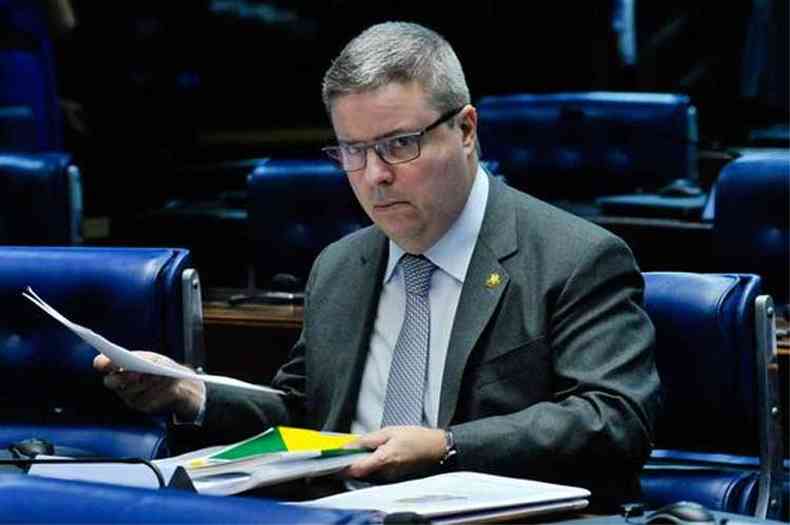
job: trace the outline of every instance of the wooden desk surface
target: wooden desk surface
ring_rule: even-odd
[[[300,305],[243,303],[235,305],[231,305],[228,300],[234,296],[244,294],[244,290],[224,288],[215,288],[206,290],[206,296],[203,302],[203,320],[205,325],[225,325],[266,328],[282,328],[301,329],[305,309]]]

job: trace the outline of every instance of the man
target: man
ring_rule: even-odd
[[[359,443],[376,451],[347,469],[349,477],[392,480],[449,467],[590,486],[596,498],[629,498],[636,493],[637,472],[649,454],[659,384],[652,353],[653,327],[640,305],[643,282],[627,245],[604,230],[512,189],[490,177],[479,167],[476,138],[477,120],[460,63],[447,41],[432,31],[410,23],[386,23],[371,27],[348,44],[324,76],[323,98],[339,143],[326,151],[344,167],[356,196],[375,224],[327,247],[315,261],[306,289],[304,328],[289,360],[279,371],[272,385],[287,392],[285,396],[251,394],[194,383],[111,372],[104,381],[133,406],[150,412],[172,410],[178,420],[199,420],[204,434],[224,443],[262,431],[268,425],[287,424],[364,434]],[[94,366],[107,373],[113,366],[101,355]]]

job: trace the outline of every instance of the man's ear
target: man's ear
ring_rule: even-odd
[[[476,108],[470,104],[465,107],[461,114],[461,118],[459,126],[462,132],[462,139],[465,149],[474,149],[477,138],[477,115]]]

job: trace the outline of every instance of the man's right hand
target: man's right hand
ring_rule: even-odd
[[[174,414],[179,422],[194,422],[205,401],[205,383],[198,381],[124,371],[113,364],[111,360],[101,353],[93,360],[93,367],[99,372],[105,374],[104,385],[115,393],[131,408],[150,414]],[[150,352],[136,351],[136,355],[159,365],[185,370],[189,369],[162,355]]]

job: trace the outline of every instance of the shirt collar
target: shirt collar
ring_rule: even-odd
[[[479,166],[467,201],[460,215],[445,234],[430,248],[423,255],[433,262],[437,267],[461,283],[463,283],[482,224],[489,191],[489,183],[487,173]],[[404,252],[396,243],[389,240],[389,256],[386,271],[384,277],[384,284],[390,280],[397,264]]]

